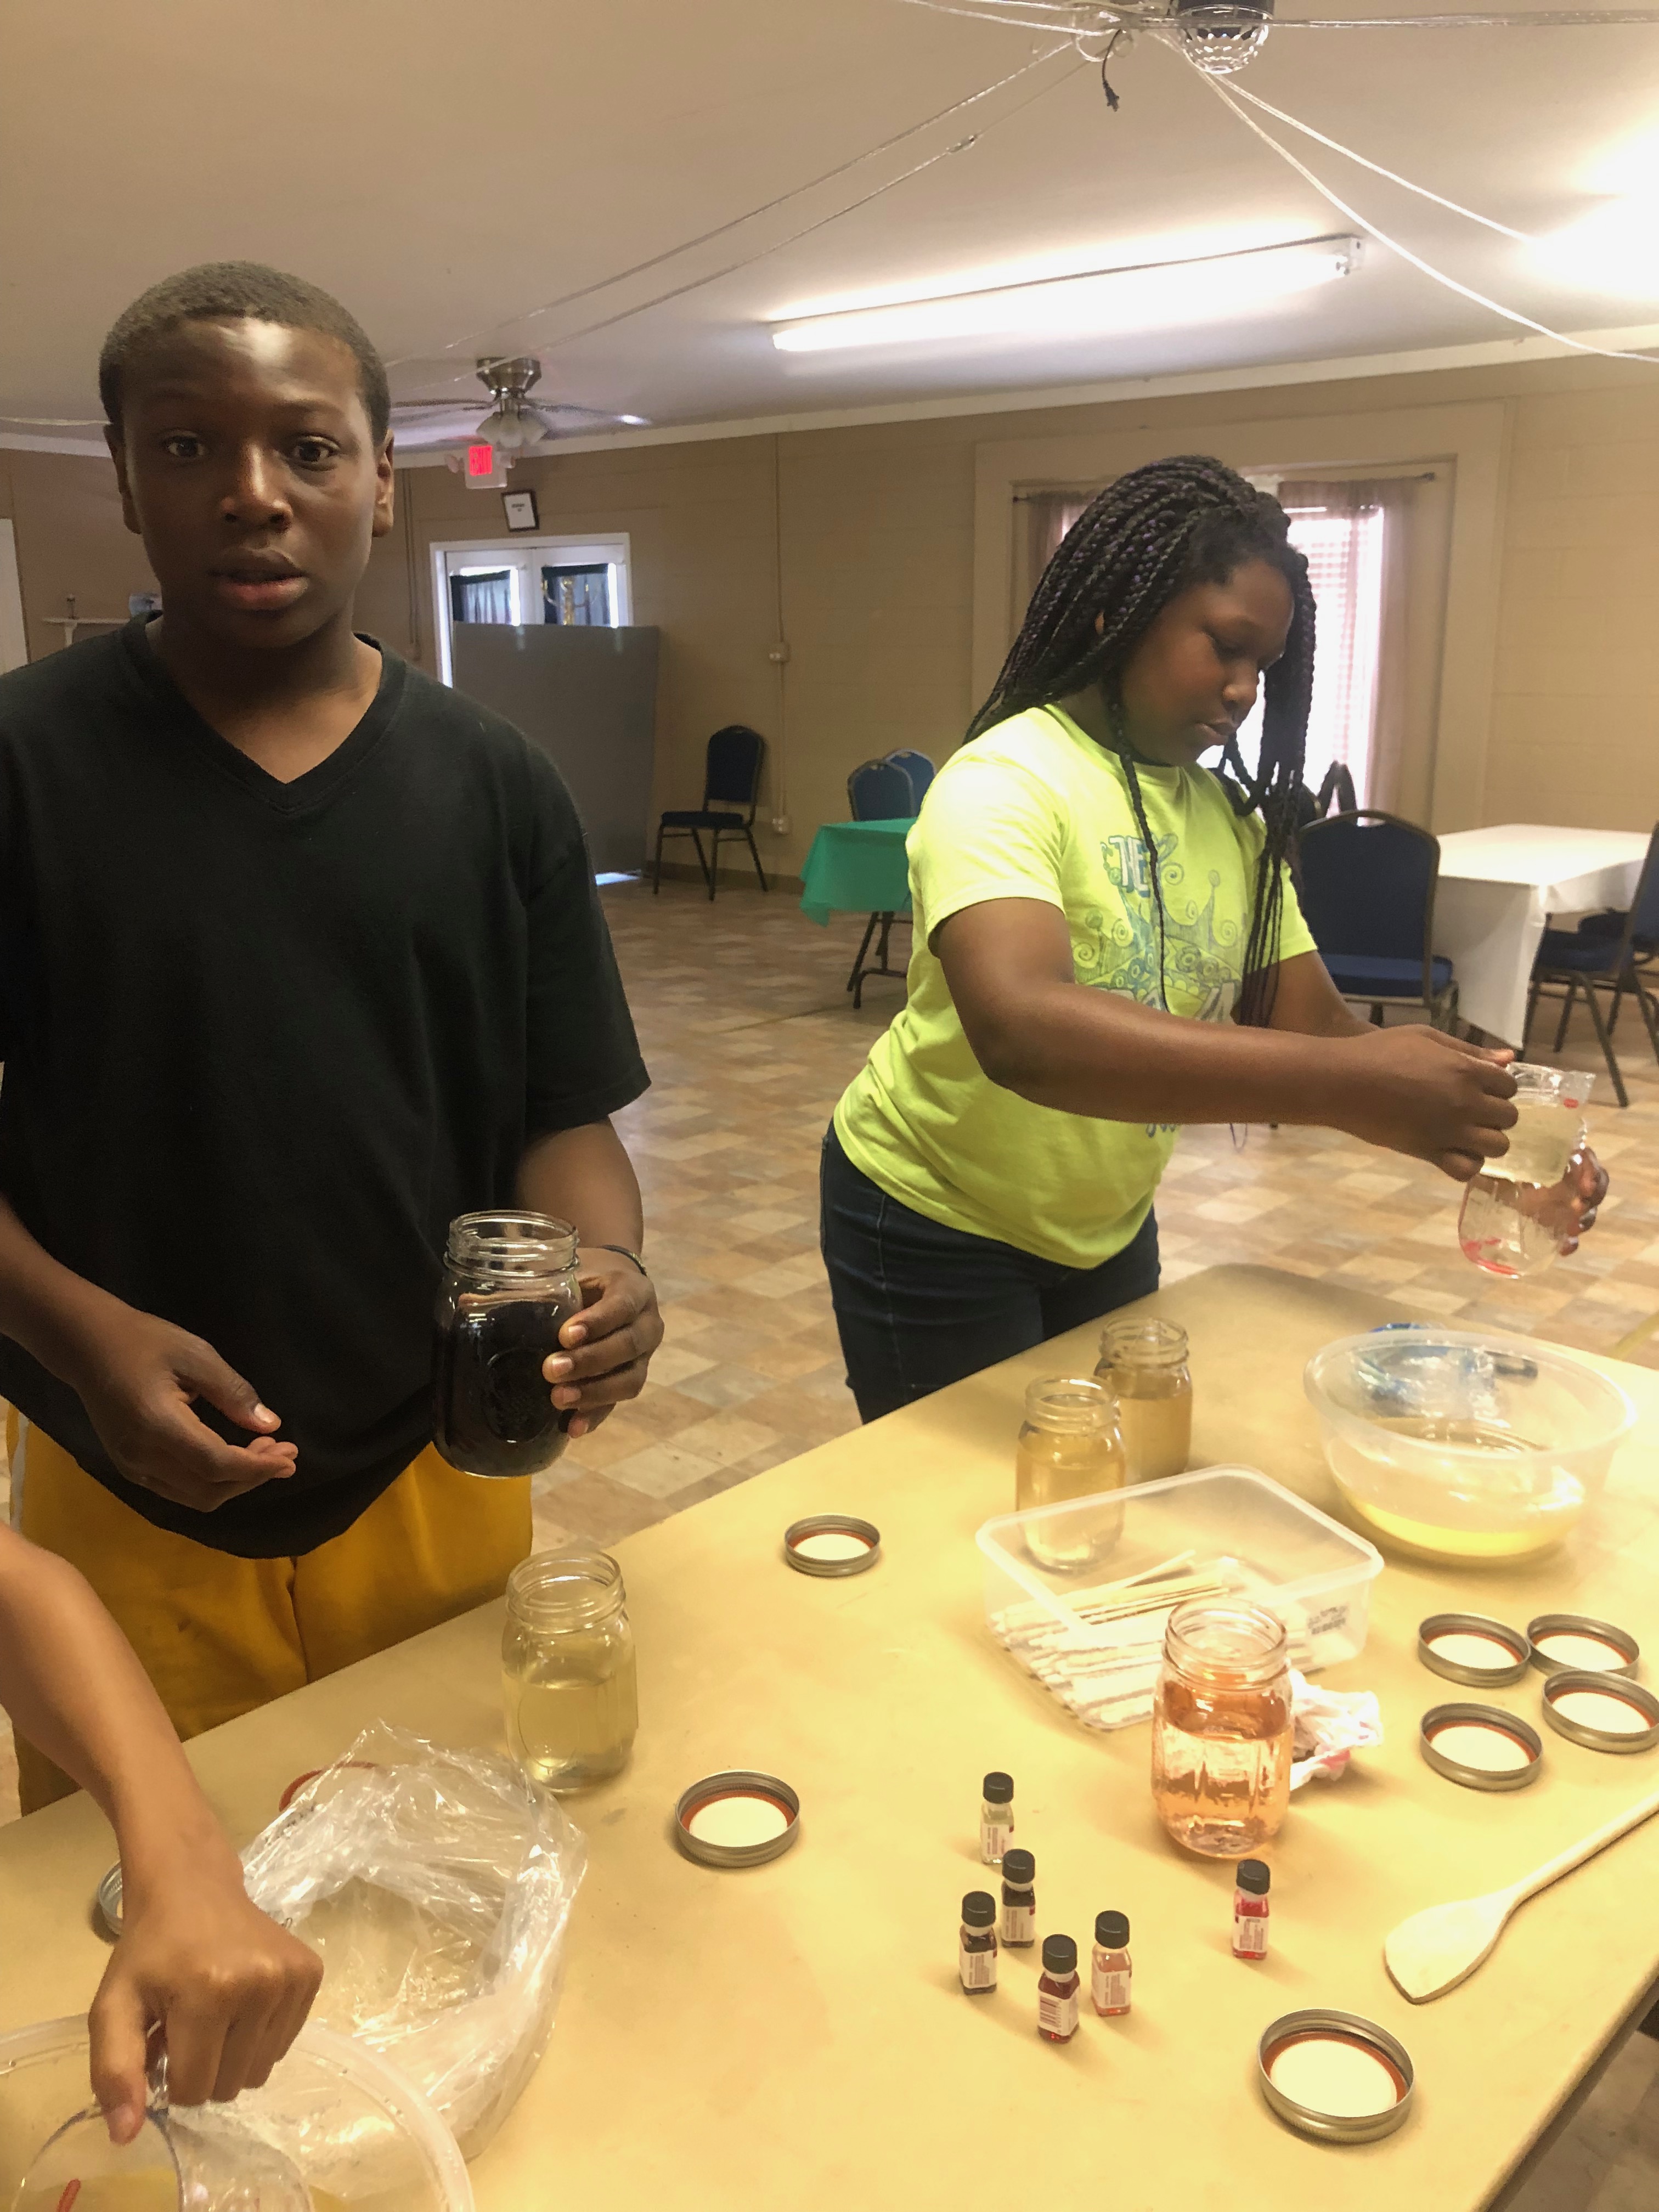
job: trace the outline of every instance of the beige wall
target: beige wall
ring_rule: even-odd
[[[1493,428],[1455,628],[1449,624],[1434,783],[1437,827],[1513,818],[1645,829],[1659,817],[1659,703],[1643,647],[1659,588],[1659,377],[1640,367],[1585,361],[1385,377],[1134,402],[560,454],[521,464],[511,481],[536,489],[544,533],[630,533],[635,619],[662,630],[657,805],[686,805],[698,795],[703,740],[722,721],[751,721],[772,747],[763,817],[787,810],[792,830],[763,842],[772,864],[795,872],[817,821],[845,817],[845,775],[859,760],[907,743],[942,758],[974,707],[975,554],[983,577],[988,534],[1011,531],[1012,514],[985,500],[986,455],[1007,444],[1106,437],[1169,452],[1249,441],[1260,460],[1340,465],[1443,456],[1454,410],[1481,409]],[[32,652],[46,648],[38,618],[74,588],[87,611],[115,611],[147,581],[140,549],[124,533],[101,463],[8,453]],[[399,528],[377,550],[359,603],[362,624],[434,669],[429,545],[440,540],[501,535],[499,495],[472,491],[446,469],[401,471]],[[779,639],[779,602],[789,658],[781,684],[769,653]],[[1390,451],[1370,450],[1386,417]]]
[[[105,459],[0,449],[0,514],[13,519],[29,657],[35,659],[62,646],[65,633],[47,619],[65,615],[67,598],[74,595],[78,616],[126,617],[129,595],[155,587],[141,541],[124,527],[112,465]]]

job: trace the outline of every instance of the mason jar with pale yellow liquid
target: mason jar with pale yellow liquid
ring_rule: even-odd
[[[1050,1376],[1032,1382],[1026,1390],[1024,1416],[1016,1449],[1016,1510],[1023,1511],[1121,1491],[1125,1479],[1125,1460],[1111,1394],[1094,1379]],[[1088,1565],[1097,1559],[1121,1530],[1121,1507],[1115,1504],[1096,1515],[1067,1515],[1031,1523],[1024,1531],[1027,1549],[1037,1564],[1060,1571]]]
[[[1186,1330],[1166,1319],[1141,1316],[1110,1320],[1103,1329],[1095,1379],[1111,1391],[1115,1400],[1128,1483],[1136,1484],[1180,1474],[1187,1468],[1191,1453],[1192,1386]]]
[[[615,1559],[596,1548],[575,1547],[533,1556],[521,1562],[508,1579],[502,1653],[504,1707],[509,1745],[530,1779],[556,1792],[577,1790],[617,1775],[627,1762],[638,1724],[635,1652],[620,1568]]]

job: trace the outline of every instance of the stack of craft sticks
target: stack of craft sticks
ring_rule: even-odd
[[[1131,1577],[1064,1595],[1063,1602],[1071,1619],[1060,1621],[1046,1607],[1029,1602],[1007,1607],[991,1617],[992,1630],[1016,1659],[1086,1725],[1109,1731],[1150,1717],[1169,1616],[1176,1607],[1194,1600],[1248,1596],[1265,1601],[1286,1622],[1291,1666],[1305,1670],[1311,1660],[1311,1644],[1300,1607],[1287,1607],[1243,1562],[1224,1556],[1195,1565],[1190,1550]]]

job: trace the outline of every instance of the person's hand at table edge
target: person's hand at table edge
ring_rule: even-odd
[[[542,1372],[551,1387],[552,1402],[567,1418],[567,1431],[573,1442],[602,1424],[617,1404],[638,1395],[645,1382],[649,1361],[665,1334],[655,1287],[630,1257],[602,1248],[585,1247],[581,1251],[579,1279],[584,1298],[583,1310],[565,1323],[559,1333],[560,1351],[545,1360]]]
[[[0,1525],[0,1698],[21,1735],[88,1793],[113,1827],[123,1871],[125,1929],[90,2013],[92,2087],[116,2142],[130,2142],[142,2126],[147,2100],[146,2060],[152,2035],[164,2035],[169,2061],[169,2098],[183,2105],[228,2096],[264,2080],[301,2027],[322,1977],[316,1955],[258,1911],[245,1896],[240,1863],[217,1824],[156,1692],[115,1622],[75,1567]]]
[[[89,2011],[91,2082],[114,2142],[130,2142],[142,2127],[147,2100],[147,2062],[151,2039],[158,2032],[167,2056],[168,2102],[183,2106],[232,2099],[245,2088],[262,2087],[300,2031],[320,1984],[323,1966],[317,1954],[253,1906],[245,1894],[240,1863],[209,1814],[194,1837],[175,1827],[153,1858],[124,1854],[123,1931]]]

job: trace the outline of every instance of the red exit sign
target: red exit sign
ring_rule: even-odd
[[[472,443],[467,448],[467,474],[470,478],[489,478],[495,473],[495,461],[493,446],[488,443]]]

